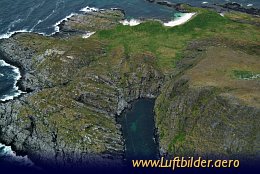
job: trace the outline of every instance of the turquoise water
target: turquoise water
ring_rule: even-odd
[[[156,132],[155,129],[154,114],[153,110],[155,101],[152,99],[139,99],[132,103],[132,108],[126,111],[117,118],[120,125],[121,123],[124,139],[125,137],[125,157],[127,160],[136,159],[155,159],[159,156],[159,151],[155,136]]]

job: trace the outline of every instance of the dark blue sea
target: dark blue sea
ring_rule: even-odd
[[[84,13],[79,11],[87,6],[94,7],[101,9],[112,8],[120,8],[126,11],[126,18],[154,18],[168,20],[172,19],[177,11],[155,4],[149,3],[144,0],[0,0],[0,39],[8,38],[15,32],[34,32],[49,35],[56,32],[55,27],[61,20],[73,13]],[[19,69],[4,62],[0,53],[0,102],[13,99],[15,97],[21,94],[21,93],[16,86],[17,81],[20,77]],[[199,6],[203,3],[222,3],[229,2],[226,0],[210,0],[206,1],[198,0],[168,0],[168,1],[177,3],[182,2],[188,3],[192,5]],[[9,158],[15,156],[11,151],[11,149],[0,145],[0,160],[5,157]],[[244,6],[251,6],[260,7],[260,0],[237,0],[236,2],[240,3]],[[24,161],[23,157],[20,161]]]

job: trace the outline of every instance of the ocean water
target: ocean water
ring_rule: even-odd
[[[15,31],[27,31],[43,33],[50,34],[54,32],[54,25],[59,21],[72,13],[78,13],[80,9],[81,9],[87,6],[101,8],[120,8],[125,10],[128,17],[138,18],[142,17],[157,18],[164,18],[168,19],[174,15],[174,10],[154,4],[149,3],[144,0],[23,0],[25,1],[17,0],[0,0],[0,38],[10,36],[11,33]],[[206,1],[200,0],[169,0],[167,1],[178,3],[188,3],[194,5],[199,6],[203,3],[222,3],[229,2],[229,0],[210,0]],[[240,3],[245,6],[250,5],[260,7],[260,0],[237,0],[236,2]]]
[[[251,6],[258,7],[259,9],[260,5],[260,1],[258,0],[166,0],[170,2],[181,3],[186,3],[196,6],[200,6],[202,4],[208,4],[206,3],[212,4],[216,3],[217,4],[221,4],[229,2],[236,2],[246,7],[246,6],[251,7]]]
[[[13,152],[10,146],[6,146],[0,143],[0,162],[0,166],[2,166],[1,164],[3,163],[7,165],[9,164],[7,163],[10,163],[15,166],[17,166],[32,167],[34,165],[32,161],[30,160],[25,156],[26,157],[18,156],[14,153],[16,152]]]
[[[120,8],[125,10],[127,18],[155,18],[165,20],[169,20],[173,18],[176,13],[173,9],[150,3],[143,0],[23,0],[25,1],[17,0],[0,0],[0,38],[8,38],[15,32],[34,32],[49,35],[58,31],[57,24],[67,16],[76,13],[82,13],[80,10],[87,6],[103,9],[110,8]],[[16,96],[20,94],[20,92],[15,86],[18,74],[12,69],[2,65],[3,61],[0,65],[0,101],[8,100],[14,98],[11,96]],[[199,6],[203,3],[221,3],[228,2],[228,0],[210,0],[206,1],[198,0],[170,0],[168,1],[178,3],[183,2],[198,6]],[[236,0],[244,6],[253,5],[260,8],[260,0]]]
[[[79,11],[86,6],[100,8],[100,9],[107,8],[119,8],[124,9],[128,18],[154,18],[166,20],[172,19],[177,12],[172,9],[155,4],[148,3],[144,0],[0,0],[0,39],[7,38],[11,36],[15,32],[34,32],[49,35],[58,31],[56,26],[58,22],[73,13],[83,13]],[[10,100],[22,93],[20,92],[16,86],[17,80],[21,77],[18,69],[4,62],[0,55],[0,101]],[[183,2],[198,6],[199,6],[203,3],[220,3],[229,2],[226,0],[210,0],[206,1],[198,0],[167,0],[171,2]],[[237,0],[235,1],[245,6],[251,6],[260,7],[260,0]],[[0,145],[0,159],[4,158],[1,156],[3,147]],[[11,152],[11,148],[5,149],[5,155],[7,151]]]
[[[23,92],[21,91],[20,91],[16,85],[17,80],[19,80],[21,76],[18,68],[15,67],[3,61],[4,60],[0,60],[0,100],[3,101],[10,100],[18,96]],[[1,59],[1,56],[0,58]]]
[[[159,148],[157,142],[156,144],[155,129],[154,114],[153,110],[155,102],[155,99],[140,99],[133,102],[131,109],[124,112],[118,117],[118,121],[122,128],[123,135],[125,139],[125,144],[126,146],[125,153],[126,160],[130,161],[133,159],[154,159],[158,158],[159,154]]]

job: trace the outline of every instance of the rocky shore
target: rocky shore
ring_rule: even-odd
[[[18,66],[21,70],[23,77],[18,84],[21,90],[28,92],[14,100],[4,103],[0,103],[0,142],[12,146],[13,150],[26,155],[37,165],[52,167],[70,167],[74,168],[83,167],[119,167],[123,165],[124,157],[124,142],[121,131],[121,126],[117,124],[116,117],[134,100],[147,97],[156,98],[155,112],[156,127],[158,131],[161,155],[208,156],[220,154],[223,158],[242,157],[259,158],[259,153],[256,148],[259,143],[259,88],[257,79],[246,81],[234,78],[231,74],[233,69],[242,69],[239,62],[244,62],[250,70],[255,71],[258,67],[257,61],[259,57],[259,44],[251,40],[241,41],[231,40],[235,37],[227,31],[223,34],[222,26],[220,30],[225,37],[217,39],[215,33],[219,32],[217,27],[221,24],[230,27],[239,28],[236,23],[230,23],[219,15],[211,12],[196,16],[207,21],[202,24],[199,19],[193,23],[184,27],[192,27],[192,30],[188,29],[189,33],[184,33],[186,28],[168,29],[153,21],[143,26],[135,28],[123,27],[119,23],[125,17],[121,10],[104,10],[104,11],[74,16],[60,24],[60,33],[52,37],[47,37],[30,33],[22,33],[0,41],[0,55],[8,62]],[[191,31],[198,32],[191,36],[198,36],[202,31],[209,32],[202,38],[196,37],[182,43],[177,47],[173,47],[186,38]],[[159,48],[149,40],[148,44],[141,39],[152,38],[154,43],[158,41],[157,36],[163,38],[163,46]],[[208,60],[215,60],[209,55],[218,55],[224,60],[211,63],[202,63]],[[94,31],[98,33],[87,39],[83,39],[82,34]],[[130,44],[117,39],[116,34],[129,39]],[[136,35],[140,40],[141,46],[146,50],[134,47],[140,43],[134,42]],[[246,25],[248,30],[256,33],[256,28]],[[210,19],[218,20],[217,26]],[[243,54],[242,58],[231,59],[238,56]],[[217,65],[208,70],[209,65]],[[130,49],[139,51],[132,53]],[[207,28],[208,20],[211,27]],[[178,60],[171,60],[178,56]],[[223,76],[227,79],[218,79]],[[180,54],[178,48],[182,48]],[[162,58],[166,62],[160,62]]]
[[[259,17],[260,13],[260,9],[252,7],[244,7],[237,3],[227,3],[223,5],[217,5],[225,9],[230,10],[237,11],[245,13],[254,15],[258,15]]]
[[[260,9],[252,7],[244,7],[239,4],[235,2],[228,2],[230,3],[220,4],[202,4],[201,7],[203,8],[212,9],[220,13],[226,12],[233,11],[241,12],[253,15],[260,15]],[[168,1],[156,0],[145,0],[151,3],[154,3],[172,8],[173,8],[180,12],[190,12],[184,7],[189,4],[187,4],[173,3]]]
[[[61,32],[52,37],[47,37],[36,34],[17,34],[8,39],[1,40],[0,48],[1,56],[8,62],[19,67],[22,73],[22,78],[18,84],[20,89],[27,92],[27,93],[12,101],[0,104],[0,113],[1,117],[0,132],[0,141],[5,144],[11,146],[19,154],[25,154],[38,165],[52,167],[93,167],[97,166],[108,167],[119,167],[123,165],[124,151],[124,143],[121,132],[120,126],[116,122],[116,116],[122,112],[128,105],[128,103],[141,97],[154,97],[158,95],[160,86],[163,82],[163,76],[151,66],[143,67],[136,67],[137,71],[129,74],[129,78],[123,86],[120,85],[121,76],[119,72],[112,72],[115,74],[102,74],[105,72],[95,72],[91,64],[93,57],[104,57],[107,53],[103,50],[102,46],[93,41],[87,49],[89,53],[86,53],[87,60],[79,55],[73,55],[74,50],[70,50],[72,55],[67,55],[65,52],[67,45],[59,45],[65,47],[58,49],[54,47],[40,51],[41,44],[72,38],[77,37],[85,31],[85,28],[77,29],[72,28],[77,27],[76,23],[80,23],[83,27],[88,25],[88,31],[91,29],[95,30],[107,29],[115,26],[122,19],[123,15],[120,10],[106,10],[108,11],[94,12],[89,15],[83,15],[75,16],[60,25]],[[61,62],[52,62],[53,56],[57,59],[62,59]],[[139,73],[143,74],[141,78],[137,76],[137,72]],[[126,61],[124,57],[120,57],[122,62]],[[29,45],[26,39],[29,39],[31,43]],[[55,67],[50,67],[55,63],[57,63]],[[71,126],[67,121],[72,121]],[[51,59],[49,65],[47,59]]]

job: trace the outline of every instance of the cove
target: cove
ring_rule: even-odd
[[[159,155],[159,151],[158,144],[156,140],[156,134],[154,116],[154,111],[155,99],[139,99],[131,103],[131,108],[124,111],[118,118],[118,122],[122,127],[122,131],[125,141],[125,157],[127,161],[134,159],[156,159]]]

